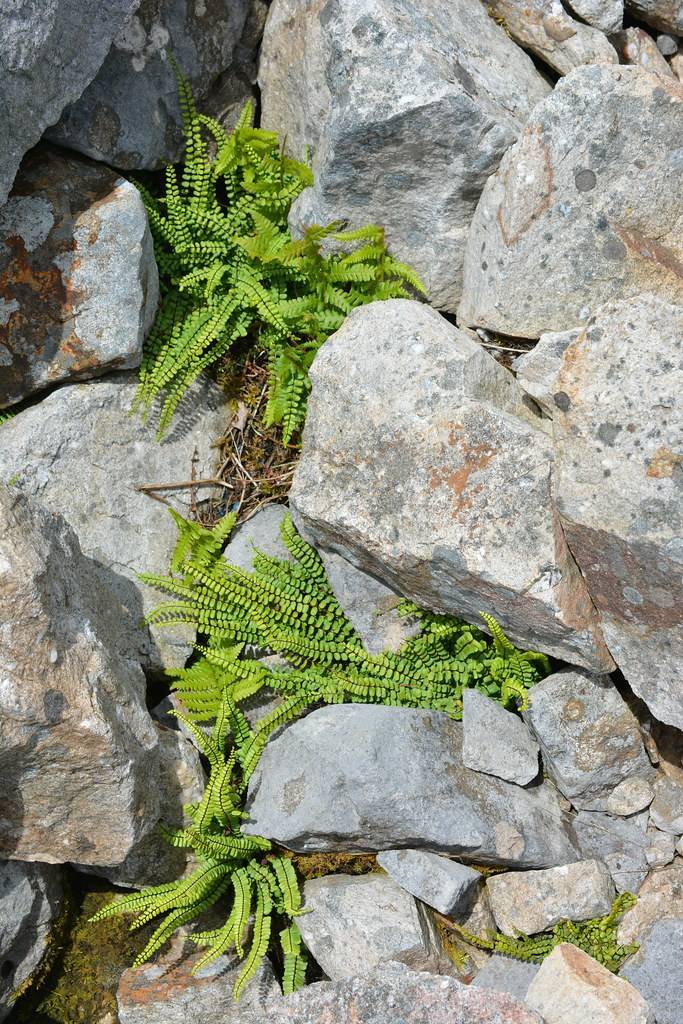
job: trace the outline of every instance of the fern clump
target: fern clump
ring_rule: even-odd
[[[186,388],[205,369],[227,354],[239,339],[248,339],[269,353],[270,385],[266,422],[281,424],[286,444],[303,423],[309,389],[308,370],[321,343],[338,328],[351,309],[374,300],[408,296],[410,288],[424,292],[423,285],[411,269],[388,255],[382,228],[371,226],[343,233],[341,224],[309,228],[302,240],[292,240],[286,221],[291,203],[313,179],[309,167],[283,155],[275,133],[252,127],[252,104],[247,104],[229,137],[216,121],[197,113],[186,81],[178,76],[186,145],[185,162],[179,173],[172,165],[166,169],[165,195],[157,199],[141,187],[154,239],[162,293],[161,307],[144,352],[137,402],[147,411],[159,393],[165,394],[158,434],[164,433]],[[351,250],[324,258],[321,245],[328,238]]]
[[[529,962],[540,963],[561,943],[570,943],[582,950],[616,974],[625,960],[639,949],[637,944],[620,945],[616,937],[620,919],[626,911],[636,904],[636,896],[626,892],[617,896],[613,903],[609,914],[603,917],[580,922],[561,920],[551,931],[532,936],[518,933],[516,937],[511,937],[498,932],[490,932],[487,938],[477,936],[452,922],[448,926],[469,943],[481,949]]]

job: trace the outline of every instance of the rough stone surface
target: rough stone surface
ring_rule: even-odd
[[[622,967],[621,975],[633,985],[648,1002],[656,1018],[657,1024],[679,1024],[683,998],[683,917],[656,922],[637,954]]]
[[[530,984],[538,972],[539,965],[518,960],[508,957],[494,954],[479,971],[472,982],[472,986],[506,993],[523,1002]]]
[[[654,791],[651,783],[643,779],[635,778],[626,779],[615,787],[605,801],[605,811],[611,815],[626,816],[639,812],[649,806],[654,796]]]
[[[158,819],[158,738],[144,704],[145,684],[141,669],[122,648],[120,599],[82,554],[73,531],[61,517],[51,515],[20,493],[0,486],[0,773],[5,793],[0,811],[0,856],[11,859],[108,865],[120,863]]]
[[[50,865],[23,863],[16,861],[0,862],[0,1022],[10,1014],[13,996],[40,966],[48,949],[53,923],[61,908],[62,886],[60,869]]]
[[[482,875],[475,870],[452,860],[424,850],[390,850],[380,852],[377,857],[378,864],[403,888],[424,903],[449,917],[465,913],[471,906],[477,889],[482,885]]]
[[[46,127],[54,123],[66,105],[79,97],[102,65],[112,40],[127,18],[138,6],[139,0],[113,0],[104,5],[98,0],[53,0],[49,3],[4,3],[0,12],[0,106],[2,112],[2,132],[0,136],[0,205],[5,201],[23,155],[38,142]]]
[[[660,777],[656,782],[654,788],[654,799],[650,807],[650,816],[654,825],[662,831],[676,835],[683,835],[683,785],[675,780],[665,777]]]
[[[139,572],[166,574],[178,533],[167,508],[135,489],[141,485],[181,482],[191,478],[193,453],[197,450],[196,477],[212,477],[215,456],[210,446],[223,431],[226,419],[225,398],[216,386],[207,382],[195,385],[185,399],[168,434],[161,443],[156,441],[154,412],[146,425],[130,410],[137,387],[136,374],[121,373],[100,380],[60,388],[3,425],[0,452],[0,481],[12,480],[17,486],[64,516],[76,532],[84,553],[94,560],[92,571],[106,579],[117,593],[126,630],[125,646],[129,657],[137,652],[152,669],[184,664],[193,635],[185,628],[148,630],[140,625],[141,618],[164,598],[136,578]],[[189,514],[187,492],[173,490],[166,494],[182,514]]]
[[[615,1024],[654,1024],[655,1019],[645,1000],[629,982],[613,974],[583,951],[567,942],[556,947],[543,962],[527,993],[526,1002],[542,1016],[546,1024]]]
[[[476,690],[470,689],[463,693],[463,764],[468,768],[495,776],[524,786],[533,780],[539,773],[539,747],[526,724],[516,715],[506,710],[497,702]]]
[[[638,19],[644,21],[648,24],[665,32],[670,32],[679,36],[683,35],[683,6],[676,0],[626,0],[626,7],[629,12]]]
[[[311,370],[313,385],[300,459],[289,500],[306,535],[321,547],[337,552],[418,604],[481,623],[480,611],[492,613],[513,640],[588,667],[613,667],[595,623],[593,606],[552,514],[551,446],[542,421],[525,407],[523,395],[512,376],[476,342],[425,305],[405,300],[390,300],[356,308],[318,354]]]
[[[353,1022],[357,1024],[439,1024],[544,1024],[538,1015],[507,994],[466,987],[453,978],[412,971],[400,964],[387,964],[361,976],[336,982],[320,982],[308,986],[291,996],[272,999],[267,1007],[268,1018],[255,1018],[251,1016],[239,1024],[263,1024],[263,1019],[267,1019],[269,1024],[321,1024],[325,1022]]]
[[[443,713],[381,706],[337,705],[320,709],[294,724],[268,744],[250,784],[248,808],[251,820],[243,828],[249,833],[263,835],[301,852],[316,850],[372,851],[400,848],[425,848],[462,857],[480,863],[509,864],[521,867],[545,867],[578,859],[552,790],[543,784],[527,789],[464,768],[461,761],[462,726]]]
[[[384,961],[399,961],[416,970],[437,971],[450,963],[443,950],[434,924],[427,910],[419,905],[413,896],[385,874],[371,874],[358,877],[341,874],[306,881],[304,889],[304,905],[311,912],[299,917],[298,922],[304,943],[327,977],[334,981],[368,972]]]
[[[523,715],[540,743],[545,770],[565,797],[580,809],[605,810],[607,801],[613,789],[627,778],[649,779],[655,775],[644,748],[637,720],[608,676],[592,676],[576,670],[564,670],[550,676],[532,688],[529,695],[529,708]]]
[[[638,65],[653,74],[662,76],[666,78],[675,77],[671,67],[662,55],[653,38],[646,32],[639,28],[630,27],[614,35],[612,39],[623,64]]]
[[[508,150],[497,172],[489,177],[472,222],[465,259],[463,298],[458,313],[460,324],[488,328],[505,334],[533,338],[547,331],[561,331],[582,325],[599,305],[611,299],[630,298],[646,290],[683,305],[683,199],[671,183],[681,170],[680,136],[683,129],[683,90],[677,82],[651,75],[640,67],[593,65],[577,69],[559,82],[551,95],[536,107],[518,142]]]
[[[624,11],[624,0],[572,0],[569,6],[582,20],[608,34],[618,31],[622,26]]]
[[[651,871],[639,890],[637,903],[625,913],[620,923],[617,934],[617,940],[620,944],[641,943],[648,934],[655,922],[671,918],[683,918],[683,859],[677,857],[670,865]]]
[[[454,0],[446,6],[436,0],[416,4],[408,0],[278,0],[272,5],[265,33],[259,77],[263,104],[263,126],[279,130],[299,157],[306,145],[312,146],[315,185],[295,202],[289,222],[296,228],[344,218],[354,228],[371,222],[384,225],[392,252],[411,263],[423,277],[434,306],[454,311],[461,291],[462,258],[468,227],[479,194],[507,147],[514,141],[534,105],[548,93],[548,85],[525,55],[477,2]]]
[[[678,39],[670,35],[663,33],[659,33],[656,38],[656,44],[661,54],[668,57],[676,55],[678,53],[679,45]]]
[[[250,4],[247,0],[143,0],[136,12],[118,32],[99,72],[80,98],[66,109],[57,125],[47,133],[52,140],[124,169],[140,168],[155,169],[178,160],[182,152],[182,133],[176,79],[167,54],[172,53],[189,81],[196,101],[211,112],[227,98],[240,107],[251,93],[248,82],[242,80],[238,49],[246,27]]]
[[[611,304],[600,310],[566,351],[558,380],[557,411],[553,421],[557,471],[557,505],[569,546],[585,576],[591,596],[600,613],[607,645],[630,685],[660,721],[683,728],[683,573],[683,504],[680,499],[680,477],[683,466],[681,395],[683,388],[682,340],[683,336],[683,309],[649,295],[631,301]]]
[[[613,47],[602,32],[571,17],[559,0],[490,0],[489,9],[501,19],[515,41],[539,57],[552,68],[561,74],[566,74],[573,69],[584,64],[601,63],[618,63],[618,57]]]
[[[519,356],[514,360],[512,367],[519,385],[540,407],[546,415],[552,418],[555,410],[554,396],[557,391],[557,379],[562,363],[563,354],[568,346],[578,336],[578,329],[561,332],[549,332],[542,334],[534,348],[529,352]]]
[[[683,53],[679,53],[671,58],[671,67],[679,81],[683,82]]]
[[[138,189],[109,170],[47,149],[33,152],[24,162],[8,201],[0,210],[0,407],[16,402],[38,390],[65,380],[92,377],[112,369],[138,366],[141,358],[143,340],[155,317],[158,295],[158,278],[146,213]]]
[[[292,561],[292,557],[280,536],[280,526],[288,510],[284,505],[271,504],[259,511],[255,516],[238,526],[232,534],[224,552],[224,558],[226,562],[248,572],[253,569],[253,556],[256,549],[271,557]]]
[[[591,860],[578,862],[541,871],[516,872],[512,871],[492,876],[487,881],[490,903],[498,929],[508,936],[515,936],[518,932],[533,934],[550,929],[562,919],[580,921],[602,916],[609,913],[614,896],[614,888],[608,868],[601,860]]]
[[[637,893],[647,875],[649,868],[645,852],[648,845],[646,835],[636,819],[632,818],[627,820],[612,817],[599,812],[581,811],[571,822],[583,854],[586,858],[593,857],[601,859],[607,864],[618,892],[626,891]]]
[[[269,1019],[265,1012],[266,1001],[280,991],[268,961],[263,961],[246,987],[238,1003],[233,1000],[231,990],[243,965],[236,957],[223,955],[195,975],[190,971],[202,954],[181,935],[176,935],[169,950],[141,968],[126,970],[122,975],[117,992],[118,1018],[120,1024],[206,1024],[210,1020],[220,1020],[221,1024],[246,1024],[247,1020],[261,1023]]]
[[[645,856],[648,863],[651,867],[658,867],[667,865],[673,861],[675,854],[675,836],[669,833],[661,831],[655,828],[647,829],[646,838]]]

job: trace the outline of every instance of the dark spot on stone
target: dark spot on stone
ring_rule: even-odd
[[[604,231],[608,227],[608,223],[605,217],[601,215],[597,218],[596,225],[596,229],[600,231]]]
[[[476,84],[471,74],[456,61],[453,66],[453,72],[456,78],[461,84],[468,95],[473,96],[477,94]]]
[[[602,442],[608,446],[613,446],[615,440],[622,429],[620,425],[605,422],[600,425],[597,432],[597,436]]]
[[[595,186],[597,182],[595,173],[589,169],[582,169],[575,172],[575,185],[578,191],[583,192],[592,190]]]
[[[481,267],[484,271],[488,269],[488,264],[486,261],[482,261],[481,263]]]
[[[603,470],[603,477],[605,477],[606,478],[611,476],[611,470],[607,469]]]
[[[0,965],[0,977],[4,980],[10,977],[14,970],[15,966],[13,962],[9,960],[4,960]]]
[[[43,704],[44,714],[48,724],[53,725],[59,724],[63,718],[64,712],[68,706],[67,702],[63,694],[58,690],[52,688],[47,690],[43,696]]]
[[[616,259],[620,260],[625,258],[627,254],[626,246],[617,237],[613,237],[608,239],[603,248],[603,255],[609,259]]]
[[[556,406],[558,408],[562,411],[567,411],[571,406],[571,401],[568,395],[564,392],[560,391],[553,395],[553,399]]]

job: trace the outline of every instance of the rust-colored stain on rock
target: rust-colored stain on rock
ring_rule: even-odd
[[[461,513],[470,509],[476,496],[484,488],[481,483],[471,484],[472,475],[486,468],[496,455],[498,451],[490,445],[483,443],[474,444],[467,441],[461,424],[453,424],[450,429],[448,441],[449,446],[458,448],[462,457],[462,465],[457,469],[450,470],[450,467],[433,467],[430,471],[429,487],[433,491],[445,486],[453,493],[453,517],[458,518]]]

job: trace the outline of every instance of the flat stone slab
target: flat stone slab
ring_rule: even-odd
[[[533,780],[539,773],[539,746],[524,721],[478,690],[470,689],[463,692],[463,762],[466,767],[495,776],[520,785],[525,785]]]
[[[424,850],[390,850],[379,852],[377,862],[399,885],[421,901],[447,916],[466,914],[474,901],[476,890],[483,884],[483,877],[479,872],[455,861]]]

